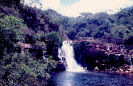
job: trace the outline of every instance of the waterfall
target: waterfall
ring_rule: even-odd
[[[63,44],[61,48],[59,48],[59,55],[58,56],[61,60],[62,61],[65,63],[66,63],[67,69],[67,71],[83,71],[83,67],[82,67],[79,65],[77,63],[74,58],[74,52],[72,44],[72,41],[70,40],[65,40],[67,41],[63,41]],[[65,59],[66,62],[64,62],[64,57]]]
[[[47,58],[45,57],[46,55],[46,51],[43,51],[43,57],[42,55],[43,59]]]

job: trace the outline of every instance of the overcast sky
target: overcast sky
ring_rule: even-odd
[[[118,11],[119,11],[120,8],[123,8],[128,7],[133,5],[133,0],[40,0],[41,3],[43,7],[42,9],[46,9],[45,10],[49,8],[54,10],[63,15],[67,16],[71,16],[76,17],[81,15],[78,13],[85,12],[89,12],[94,13],[99,12],[103,12],[105,11],[109,13],[114,13]]]

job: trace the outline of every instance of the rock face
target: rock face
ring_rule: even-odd
[[[61,62],[57,62],[56,68],[52,69],[52,71],[65,71],[66,69],[65,65],[63,65],[65,64]]]
[[[112,70],[110,69],[116,70],[118,69],[126,63],[126,64],[130,64],[130,60],[133,54],[132,52],[133,50],[127,51],[124,47],[120,45],[116,45],[111,43],[105,43],[94,41],[92,42],[88,44],[87,44],[84,42],[79,43],[81,44],[82,51],[80,51],[80,55],[83,51],[84,52],[86,63],[88,70],[92,70],[96,68],[96,69],[101,71],[101,70],[105,71],[106,70]],[[78,58],[77,56],[76,58]],[[76,52],[75,53],[76,55]]]

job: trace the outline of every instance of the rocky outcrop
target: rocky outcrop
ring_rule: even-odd
[[[57,62],[56,66],[57,67],[51,70],[53,71],[65,71],[66,69],[66,68],[63,62]]]
[[[129,65],[131,64],[130,60],[131,61],[133,54],[133,50],[127,50],[124,46],[120,45],[116,45],[112,43],[104,43],[96,41],[90,42],[89,44],[85,44],[85,41],[80,43],[83,50],[81,51],[83,51],[85,55],[86,63],[88,70],[92,69],[101,70],[99,71],[104,70],[102,71],[111,70],[116,71],[120,69],[118,68],[120,68],[122,69],[123,71],[124,66],[123,64],[127,64]],[[121,68],[121,67],[123,66],[123,68]]]

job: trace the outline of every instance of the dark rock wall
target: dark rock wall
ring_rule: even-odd
[[[124,54],[123,50],[126,50],[122,47],[121,49],[119,45],[109,44],[104,43],[100,43],[94,42],[86,44],[86,42],[80,42],[80,46],[79,44],[78,42],[78,45],[80,48],[78,52],[77,53],[77,44],[74,44],[75,56],[76,61],[78,58],[78,63],[82,65],[84,68],[86,65],[88,70],[93,70],[96,66],[100,69],[98,70],[103,70],[113,68],[118,68],[124,64],[125,64],[127,59],[130,59],[128,53],[126,53]],[[130,61],[126,62],[129,63],[129,62]]]

